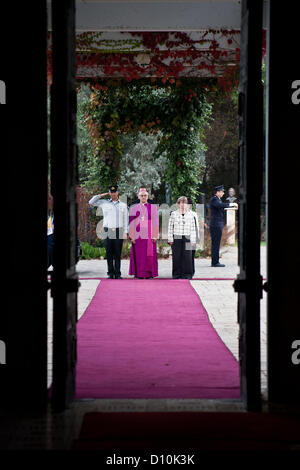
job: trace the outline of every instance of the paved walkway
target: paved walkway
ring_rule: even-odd
[[[221,261],[227,266],[223,268],[211,268],[209,259],[195,259],[195,266],[196,271],[194,278],[201,278],[201,280],[194,280],[190,282],[198,294],[207,312],[211,322],[221,338],[236,358],[238,359],[238,341],[239,329],[237,321],[237,295],[234,291],[232,285],[239,271],[237,263],[237,247],[224,247]],[[77,265],[77,269],[81,285],[78,295],[78,305],[79,319],[84,312],[91,300],[100,281],[94,278],[107,277],[107,267],[106,260],[80,260]],[[265,294],[261,304],[261,340],[262,390],[264,396],[266,392],[266,299]],[[52,309],[50,304],[52,300],[49,295],[49,375],[48,379],[51,383],[52,353]],[[171,278],[172,260],[159,260],[159,277]],[[262,246],[261,253],[261,273],[265,278],[266,272],[266,249]],[[122,260],[122,278],[133,277],[128,275],[129,260]],[[230,280],[221,280],[223,277]]]
[[[201,258],[195,259],[195,278],[219,277],[230,278],[235,278],[239,270],[237,263],[237,247],[224,247],[221,253],[221,262],[226,266],[223,268],[215,268],[211,267],[211,260],[209,259]],[[80,260],[77,265],[78,276],[83,278],[106,277],[107,275],[107,264],[106,260]],[[158,266],[159,278],[164,277],[168,278],[172,277],[172,259],[160,259],[158,262]],[[128,276],[129,268],[129,260],[122,260],[121,265],[121,273],[123,278],[129,278],[134,276]],[[264,253],[264,247],[262,247],[262,256]],[[265,269],[265,263],[263,263],[263,269]]]
[[[5,438],[9,449],[69,449],[73,440],[78,437],[84,414],[88,412],[99,411],[119,412],[158,411],[211,411],[215,412],[234,411],[240,412],[245,410],[240,400],[189,399],[97,399],[95,400],[77,400],[63,413],[53,413],[49,411],[45,417],[26,418],[7,423],[3,419],[0,428],[0,439]],[[226,264],[226,268],[210,268],[210,260],[206,259],[196,260],[196,277],[207,279],[191,281],[193,287],[200,296],[214,327],[224,342],[238,359],[237,295],[232,289],[233,280],[209,280],[209,278],[235,278],[239,270],[237,263],[237,249],[233,247],[224,251],[222,261]],[[78,273],[81,279],[81,285],[78,295],[78,305],[79,317],[83,314],[91,300],[100,281],[96,277],[106,277],[106,261],[80,261],[77,266]],[[262,392],[266,394],[266,301],[264,296],[261,306],[262,383]],[[49,294],[49,306],[48,310],[49,322],[49,384],[51,383],[52,367],[52,299]],[[159,260],[159,277],[171,277],[171,260]],[[128,261],[122,261],[122,276],[127,278],[128,268]],[[261,272],[265,277],[265,248],[262,246],[262,267]],[[83,280],[85,276],[93,279]]]

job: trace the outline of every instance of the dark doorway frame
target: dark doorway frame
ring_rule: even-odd
[[[27,24],[27,46],[32,54],[19,54],[14,63],[10,61],[10,49],[19,50],[20,35],[12,36],[3,59],[0,79],[6,84],[6,104],[0,107],[2,146],[8,157],[5,162],[7,175],[14,174],[16,186],[20,189],[26,210],[20,211],[19,224],[27,230],[4,234],[5,241],[15,247],[22,246],[22,256],[11,255],[10,250],[4,250],[3,256],[7,270],[4,285],[5,293],[12,301],[10,307],[0,318],[0,340],[6,344],[6,364],[0,364],[1,394],[2,408],[43,409],[47,406],[47,292],[49,285],[47,278],[47,243],[45,230],[47,218],[47,175],[48,171],[47,132],[47,44],[46,40],[47,22],[47,4],[45,0],[34,6],[36,15],[32,16],[27,4],[18,4],[18,17],[14,16],[13,5],[5,4],[7,19],[14,18],[16,30],[21,31],[26,18]],[[299,365],[292,363],[293,342],[299,338],[300,326],[297,265],[288,255],[278,252],[278,245],[286,232],[285,226],[278,225],[277,214],[285,210],[285,220],[294,220],[293,206],[275,196],[279,180],[289,177],[289,198],[298,198],[298,164],[293,154],[298,147],[298,129],[300,106],[292,103],[292,84],[298,78],[297,63],[294,59],[297,29],[296,18],[292,10],[282,9],[282,4],[268,1],[270,46],[267,69],[269,85],[267,100],[268,126],[267,132],[268,150],[267,174],[268,252],[268,345],[269,401],[274,405],[286,406],[290,404],[299,407],[300,391]],[[61,168],[65,184],[54,188],[54,196],[60,205],[56,207],[57,229],[61,236],[60,247],[63,258],[61,272],[57,268],[51,283],[53,294],[62,298],[57,304],[57,312],[62,311],[61,319],[56,316],[56,330],[60,336],[54,338],[58,348],[56,354],[58,362],[65,353],[65,363],[57,368],[54,387],[55,407],[63,409],[73,400],[76,341],[76,295],[78,281],[74,267],[75,251],[76,203],[73,191],[67,192],[76,180],[76,146],[74,130],[75,95],[72,95],[73,85],[71,72],[73,65],[69,62],[68,76],[72,83],[67,83],[66,76],[61,75],[62,84],[53,93],[60,93],[64,100],[61,120],[68,130],[68,138],[63,140],[63,148],[56,141],[57,168]],[[251,260],[251,236],[243,239],[244,251],[240,253],[240,262],[246,268],[237,281],[236,288],[239,293],[239,318],[242,330],[241,335],[247,342],[242,344],[244,358],[241,362],[244,397],[246,408],[251,410],[260,408],[258,368],[258,305],[263,287],[258,268],[258,234],[254,234],[256,258]],[[242,224],[249,224],[249,217],[258,203],[257,198],[261,190],[255,178],[253,187],[244,180],[245,170],[241,158],[240,175],[244,193]],[[247,109],[253,121],[254,115],[250,111],[254,94],[254,83],[259,81],[257,65],[248,86],[249,97],[240,97],[240,116]],[[64,41],[70,45],[62,49],[62,57],[71,46],[74,20],[67,15],[74,7],[75,1],[65,2],[67,10],[61,17],[60,28],[68,24],[70,29]],[[292,46],[287,56],[285,77],[281,79],[282,60],[276,52],[284,33]],[[11,220],[10,207],[20,207],[20,190],[9,194],[11,203],[3,206],[3,219]],[[20,94],[16,93],[20,86],[19,70],[28,70],[32,73],[22,75],[22,87],[31,98],[30,107],[20,107]],[[261,31],[260,23],[255,29],[253,21],[247,34],[252,47],[257,48]],[[244,17],[250,7],[252,12],[248,17],[249,21],[255,17],[254,11],[261,11],[262,1],[243,1]],[[291,224],[289,228],[290,245],[296,249],[298,238],[298,230]],[[252,319],[245,298],[255,305],[255,314]],[[249,121],[240,136],[250,140]],[[250,160],[246,160],[246,177],[253,176]],[[287,168],[277,163],[284,153]],[[246,205],[245,196],[249,202],[252,193],[254,198],[253,205]],[[289,271],[290,276],[280,277],[276,273]],[[255,344],[248,342],[254,328]],[[18,278],[18,295],[16,295],[16,285],[10,280]],[[10,125],[14,121],[18,109],[18,120],[15,126]],[[252,44],[251,27],[256,38]],[[258,55],[253,52],[254,61],[258,63]],[[58,153],[63,154],[65,158],[58,161]],[[27,385],[20,393],[20,383]],[[69,317],[69,300],[73,306]],[[28,150],[26,160],[22,150]],[[243,73],[251,73],[248,66]],[[1,38],[1,43],[6,44],[6,38]],[[68,217],[65,221],[59,211]],[[7,200],[7,191],[2,199]],[[296,169],[291,174],[290,167]],[[63,226],[68,231],[64,235]]]
[[[241,272],[235,284],[235,288],[239,293],[238,315],[240,327],[240,360],[241,394],[244,405],[249,411],[261,410],[260,372],[260,302],[262,290],[262,278],[260,274],[260,204],[262,184],[263,144],[262,124],[263,120],[263,97],[261,79],[263,1],[257,0],[253,2],[243,2],[242,13],[242,39],[241,86],[239,111],[240,121],[239,181],[241,200],[241,207],[239,239],[239,261]],[[71,0],[62,15],[55,0],[53,0],[53,50],[54,54],[53,69],[54,82],[52,86],[53,113],[52,162],[61,162],[63,155],[66,160],[63,173],[61,164],[53,164],[52,179],[55,185],[59,182],[62,174],[66,177],[66,185],[59,184],[61,192],[57,192],[57,199],[65,201],[68,192],[75,193],[75,180],[72,176],[73,169],[76,165],[76,156],[71,147],[67,145],[64,150],[56,146],[59,139],[63,139],[67,132],[67,140],[72,141],[74,134],[75,118],[69,107],[69,128],[66,124],[68,109],[62,107],[64,103],[68,104],[68,98],[74,91],[75,69],[70,62],[70,58],[75,56],[74,42],[75,38],[75,9]],[[66,226],[62,221],[70,216],[75,220],[76,204],[67,208],[61,204],[61,231],[57,230],[56,246],[57,256],[54,266],[54,279],[58,278],[58,271],[62,276],[55,289],[53,284],[54,310],[54,372],[54,406],[70,402],[75,393],[75,375],[76,359],[71,344],[76,345],[76,300],[61,312],[62,305],[67,306],[70,294],[64,287],[65,282],[69,282],[65,262],[68,247],[66,233],[71,237],[71,249],[74,253],[72,232],[75,226]],[[62,356],[67,361],[62,370],[56,363]],[[59,82],[64,89],[65,95],[54,91]],[[71,332],[72,340],[67,334],[68,319],[72,325]],[[257,144],[254,135],[258,137],[260,150],[257,154]],[[252,183],[259,181],[260,191]],[[68,384],[63,384],[67,377],[72,377]],[[63,63],[69,64],[69,69],[63,68]],[[75,275],[74,264],[71,276]],[[246,203],[250,196],[251,204]],[[74,278],[74,289],[77,284]],[[55,154],[61,154],[58,159]]]

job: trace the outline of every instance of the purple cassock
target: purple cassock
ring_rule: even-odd
[[[157,246],[157,241],[153,242],[152,239],[157,239],[159,232],[159,224],[158,209],[156,205],[147,203],[144,204],[140,203],[130,207],[129,218],[129,237],[136,242],[131,244],[131,253],[130,260],[129,275],[134,275],[140,278],[158,277]]]

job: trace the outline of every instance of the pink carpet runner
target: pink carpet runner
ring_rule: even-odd
[[[238,362],[222,341],[212,326],[201,301],[188,280],[124,280],[102,280],[93,299],[77,326],[78,340],[78,352],[76,394],[78,398],[240,398]]]

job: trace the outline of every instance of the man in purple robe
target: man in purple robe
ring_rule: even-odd
[[[149,279],[158,276],[157,247],[157,240],[159,232],[159,224],[158,209],[156,205],[148,203],[148,192],[142,188],[138,195],[140,202],[130,207],[129,218],[129,237],[132,243],[130,261],[129,274],[141,279]]]

